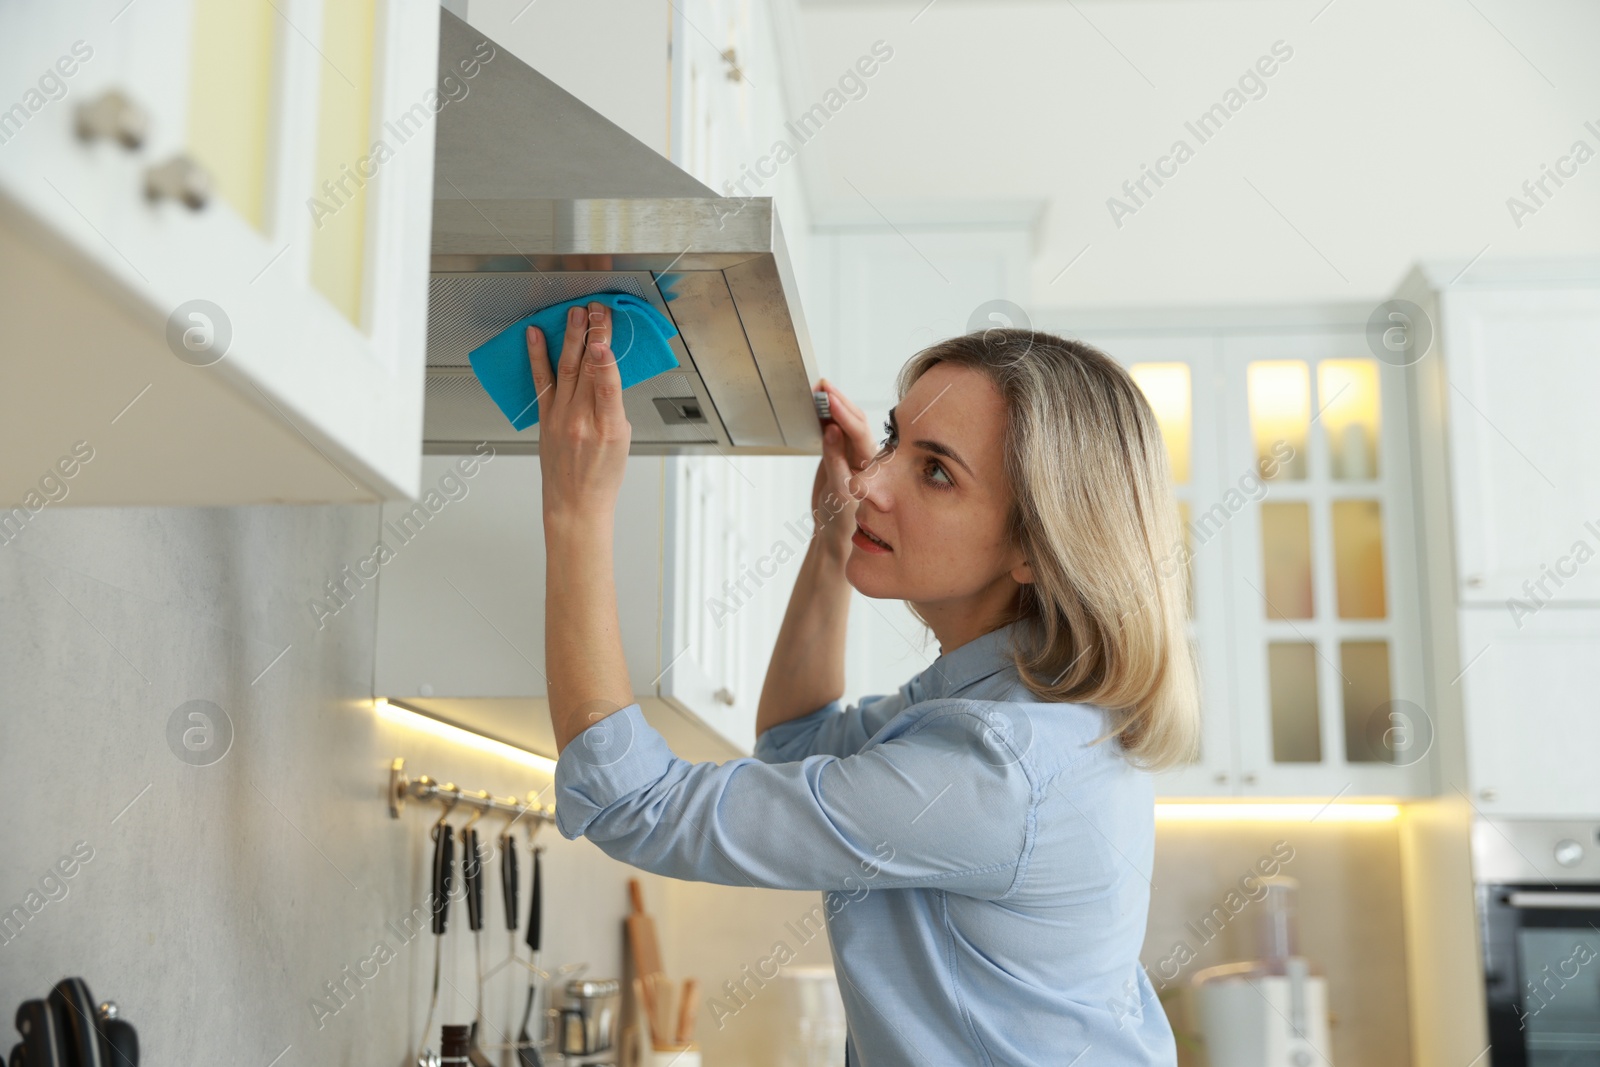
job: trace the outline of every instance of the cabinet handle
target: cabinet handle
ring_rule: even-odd
[[[1484,580],[1481,575],[1468,575],[1464,581],[1465,585],[1472,588],[1478,588],[1483,586]]]
[[[1252,772],[1247,772],[1241,775],[1241,781],[1246,785],[1254,785],[1257,781],[1257,775]]]
[[[1227,784],[1229,777],[1227,773],[1219,773],[1214,774],[1214,780],[1216,784],[1221,785]]]
[[[1479,791],[1480,799],[1487,802],[1492,802],[1496,800],[1498,795],[1496,790],[1492,788],[1486,787]]]
[[[199,210],[209,202],[212,190],[212,180],[208,172],[190,157],[179,154],[162,163],[147,169],[145,173],[145,194],[151,201],[168,198],[180,201],[192,210]]]
[[[149,126],[149,114],[119,90],[111,89],[97,97],[78,106],[75,113],[76,136],[88,143],[102,138],[112,138],[129,150],[138,149],[143,145]]]
[[[736,702],[735,696],[727,687],[723,687],[716,690],[712,697],[719,702],[732,707]]]

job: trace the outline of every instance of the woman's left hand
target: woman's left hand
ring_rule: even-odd
[[[572,523],[601,518],[610,523],[624,476],[631,440],[631,426],[625,416],[619,370],[611,350],[611,310],[602,303],[594,302],[570,310],[558,366],[553,374],[544,335],[536,326],[527,329],[527,347],[538,396],[540,436],[539,446],[544,516],[547,527],[553,522]]]

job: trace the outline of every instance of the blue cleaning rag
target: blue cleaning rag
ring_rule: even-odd
[[[538,326],[543,333],[553,372],[558,366],[570,308],[598,301],[612,309],[612,348],[624,389],[680,366],[667,341],[679,333],[671,322],[647,302],[627,293],[601,292],[541,309],[513,323],[503,331],[468,354],[475,375],[493,401],[519,431],[537,423],[539,417],[537,394],[528,355],[525,332],[529,325]]]

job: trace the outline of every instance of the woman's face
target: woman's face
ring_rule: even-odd
[[[991,380],[980,371],[941,361],[925,371],[890,415],[895,431],[872,465],[861,474],[865,493],[855,514],[858,525],[888,545],[887,551],[872,544],[858,528],[846,572],[850,584],[869,598],[909,600],[928,618],[946,651],[981,633],[1012,604],[1019,582],[1032,580],[1020,550],[1008,543],[1007,524],[1012,498],[1004,470],[1005,401]]]

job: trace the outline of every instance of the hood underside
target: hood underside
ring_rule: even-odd
[[[428,453],[465,453],[484,440],[507,452],[537,452],[538,425],[517,432],[476,380],[467,358],[471,350],[539,308],[600,291],[625,292],[645,300],[673,322],[680,334],[670,342],[680,367],[624,390],[634,454],[729,452],[772,454],[821,452],[820,430],[809,392],[817,373],[778,219],[769,198],[722,198],[451,13],[441,10],[440,74],[460,81],[465,61],[477,66],[466,94],[443,107],[437,117],[424,447]]]

